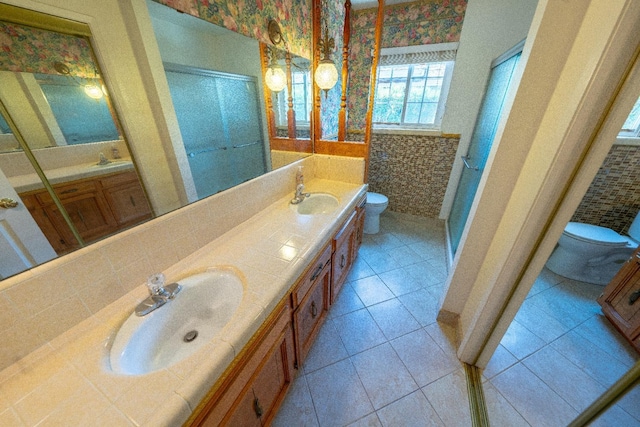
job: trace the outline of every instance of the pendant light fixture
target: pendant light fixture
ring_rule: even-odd
[[[325,22],[323,35],[318,44],[321,56],[319,64],[314,74],[314,80],[320,89],[325,90],[325,99],[329,90],[334,87],[338,79],[338,74],[336,66],[330,57],[335,46],[335,39],[329,37],[328,28]]]

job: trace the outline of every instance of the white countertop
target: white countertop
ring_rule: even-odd
[[[331,193],[339,199],[339,207],[332,213],[308,216],[298,215],[289,208],[289,196],[281,199],[165,271],[168,281],[175,281],[210,267],[232,265],[244,274],[244,293],[239,308],[218,336],[190,357],[172,366],[146,375],[130,376],[114,374],[109,365],[109,349],[117,329],[132,312],[138,302],[146,297],[146,288],[143,284],[96,314],[0,373],[0,414],[6,415],[6,419],[0,418],[0,425],[11,425],[12,415],[19,416],[17,425],[35,425],[44,418],[49,424],[129,426],[137,425],[170,426],[180,425],[186,420],[212,386],[280,301],[286,295],[307,266],[338,229],[354,208],[356,201],[366,192],[366,186],[334,181],[315,179],[306,184],[306,191]]]
[[[52,185],[65,182],[129,170],[133,170],[133,164],[130,160],[122,159],[113,161],[105,165],[98,165],[94,163],[71,166],[43,171]],[[44,187],[38,175],[34,173],[8,177],[10,183],[18,193],[40,189]]]

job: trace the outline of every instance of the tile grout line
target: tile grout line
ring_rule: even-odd
[[[473,427],[487,427],[490,425],[480,375],[479,368],[465,363],[464,365],[471,419]]]

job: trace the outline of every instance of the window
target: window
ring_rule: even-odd
[[[310,75],[309,71],[292,70],[292,93],[296,122],[297,125],[309,125],[312,102],[312,95],[310,81]],[[288,98],[289,96],[287,86],[283,91],[277,95],[277,118],[278,126],[287,127],[287,122]]]
[[[619,132],[618,136],[623,137],[640,137],[640,97],[636,102],[629,115],[622,127],[621,131]]]
[[[376,87],[373,121],[376,127],[396,126],[406,128],[421,128],[434,129],[439,127],[443,116],[445,104],[454,64],[455,50],[452,45],[458,46],[455,42],[439,45],[430,45],[401,48],[382,49]]]

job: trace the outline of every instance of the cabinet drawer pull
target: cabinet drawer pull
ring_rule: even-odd
[[[346,263],[346,258],[344,254],[341,255],[340,266],[342,268],[344,268]]]
[[[630,295],[629,300],[629,305],[633,305],[640,297],[640,290],[637,290]]]
[[[69,189],[59,192],[62,194],[69,194],[74,193],[78,191],[78,188],[71,188],[73,189]]]
[[[314,281],[320,274],[323,268],[323,266],[322,264],[318,266],[312,275],[310,279],[310,281]]]
[[[256,396],[253,403],[254,411],[255,413],[257,418],[260,418],[263,414],[263,410],[257,397]]]
[[[136,206],[135,200],[132,195],[131,197],[130,195],[130,199],[132,206],[136,207],[134,206]]]
[[[316,301],[312,301],[311,308],[311,312],[312,318],[314,318],[315,319],[318,313],[317,312],[317,308],[315,302]]]

